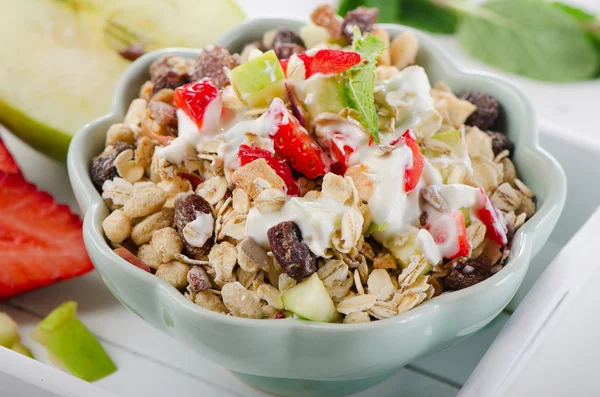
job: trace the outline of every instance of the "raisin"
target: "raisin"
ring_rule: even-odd
[[[317,269],[317,264],[316,257],[302,240],[301,231],[295,222],[287,221],[278,224],[270,228],[267,233],[268,238],[271,250],[275,258],[288,275],[298,281],[313,274]]]
[[[287,82],[284,84],[290,99],[292,111],[294,115],[298,120],[303,127],[307,128],[308,126],[309,115],[298,98],[295,90],[295,86],[291,83]]]
[[[166,55],[154,62],[150,67],[149,71],[151,80],[154,84],[153,90],[153,94],[165,88],[174,89],[190,82],[189,66],[186,60],[180,57],[171,55]]]
[[[118,173],[114,163],[115,158],[122,152],[128,149],[136,150],[134,146],[128,143],[121,141],[117,141],[112,147],[110,146],[105,149],[103,153],[93,159],[90,171],[91,178],[93,183],[100,192],[105,181],[113,179],[118,176]]]
[[[203,198],[195,194],[189,194],[176,197],[174,204],[174,219],[175,227],[179,234],[184,244],[184,249],[189,256],[193,258],[202,260],[206,259],[212,247],[214,242],[211,236],[202,247],[196,247],[188,243],[185,238],[183,232],[186,225],[196,219],[196,212],[206,213],[204,214],[212,213],[212,209],[209,203]]]
[[[485,92],[479,92],[468,90],[459,94],[459,98],[470,102],[476,106],[476,110],[466,121],[467,125],[475,126],[484,131],[493,127],[499,116],[500,108],[498,101]]]
[[[151,101],[148,106],[147,111],[148,116],[155,122],[154,127],[159,135],[177,135],[178,127],[177,109],[173,106],[163,102],[155,101]]]
[[[503,151],[506,150],[512,151],[514,147],[513,143],[507,135],[500,132],[494,131],[489,131],[489,130],[485,132],[492,137],[492,148],[495,155],[497,155]]]
[[[232,56],[226,48],[218,46],[210,45],[201,51],[197,59],[192,78],[193,81],[198,81],[204,78],[210,78],[218,89],[221,89],[230,84],[224,68],[232,69],[239,65],[239,58],[236,54]]]
[[[359,28],[361,33],[369,32],[373,30],[373,26],[376,22],[378,17],[378,8],[368,8],[364,6],[361,6],[356,9],[347,13],[342,24],[342,32],[348,43],[352,43],[353,39],[354,26]]]
[[[299,54],[305,52],[305,48],[299,45],[290,43],[277,43],[273,45],[273,49],[278,59],[286,59],[290,58],[293,54]]]
[[[187,272],[187,281],[191,290],[194,292],[199,292],[204,291],[211,288],[211,283],[209,278],[205,270],[200,266],[195,265]]]
[[[445,289],[458,290],[469,287],[483,281],[491,276],[491,267],[487,258],[477,258],[473,259],[461,258],[457,260],[456,265],[444,280],[444,285]]]
[[[134,44],[118,52],[124,58],[131,61],[135,61],[138,58],[145,54],[145,52],[142,47],[136,44]]]
[[[305,45],[303,41],[300,36],[291,30],[285,29],[280,29],[276,31],[275,35],[271,44],[271,48],[275,50],[275,45],[280,44],[294,44],[303,48],[305,48]]]

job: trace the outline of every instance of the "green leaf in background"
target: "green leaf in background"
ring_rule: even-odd
[[[460,19],[460,12],[455,8],[444,6],[445,2],[441,1],[423,0],[404,0],[400,2],[401,4],[398,22],[405,25],[435,33],[452,34],[457,30]]]
[[[347,71],[344,77],[344,92],[349,106],[360,114],[360,121],[373,137],[374,141],[379,143],[379,137],[377,113],[374,101],[375,70],[378,58],[383,51],[385,47],[384,43],[378,38],[369,34],[361,38],[357,28],[355,32],[353,43],[353,50],[361,54],[362,62]]]
[[[466,12],[457,32],[459,41],[464,48],[475,57],[491,65],[507,71],[540,80],[559,82],[588,79],[594,77],[600,66],[600,56],[584,32],[574,19],[551,4],[538,0],[505,0],[488,2],[483,7]]]
[[[379,10],[378,23],[393,23],[398,21],[398,18],[400,6],[400,0],[341,0],[338,9],[338,15],[344,16],[347,12],[355,9],[360,6],[364,6],[372,8],[378,8]]]
[[[553,2],[552,5],[574,18],[582,27],[587,33],[588,37],[592,42],[600,55],[600,20],[596,18],[596,16],[578,8],[558,2]]]

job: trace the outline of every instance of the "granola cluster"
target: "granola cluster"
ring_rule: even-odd
[[[91,177],[111,212],[102,225],[111,247],[136,255],[130,262],[148,270],[182,292],[187,299],[209,310],[239,317],[269,319],[293,316],[281,295],[316,274],[336,308],[338,322],[357,323],[393,317],[443,293],[469,287],[500,271],[510,254],[509,243],[499,244],[498,233],[509,240],[517,229],[536,212],[533,192],[519,179],[511,157],[512,143],[506,134],[497,131],[501,105],[487,94],[469,91],[456,96],[442,81],[424,92],[432,106],[423,106],[416,90],[390,88],[393,82],[415,72],[419,46],[415,36],[407,32],[391,40],[387,32],[375,26],[377,10],[362,7],[341,18],[330,5],[318,7],[311,16],[312,22],[298,32],[282,29],[266,33],[261,41],[249,43],[240,54],[231,54],[224,48],[208,45],[194,61],[173,55],[161,58],[149,68],[150,79],[141,88],[139,97],[132,102],[123,121],[107,129],[105,150],[92,160]],[[357,28],[380,39],[386,45],[375,71],[374,98],[382,143],[372,145],[356,111],[348,106],[335,113],[329,109],[314,115],[312,93],[298,92],[307,80],[308,64],[298,55],[321,49],[349,50]],[[373,204],[383,188],[373,165],[397,155],[400,140],[406,150],[413,139],[418,150],[407,158],[424,157],[426,175],[439,175],[440,182],[414,181],[416,218],[391,235],[385,234],[387,225],[376,223]],[[272,49],[280,60],[289,60],[281,93],[271,102],[259,106],[232,84],[232,70]],[[372,147],[372,162],[328,163],[324,173],[295,163],[306,150],[329,151],[332,131],[356,131],[366,137],[364,147]],[[178,90],[209,78],[222,105],[220,127],[206,134],[208,108],[202,110],[204,119],[185,116]],[[268,118],[276,101],[282,101],[283,127],[293,122],[309,136],[298,153],[288,153],[285,141],[252,129]],[[433,243],[442,246],[449,233],[444,229],[436,236],[435,218],[449,214],[463,223],[466,235],[456,237],[460,256],[433,261],[421,244],[424,232]],[[457,187],[481,196],[483,209],[454,208],[443,186]],[[182,145],[183,124],[196,122],[199,138],[191,145]],[[313,222],[328,219],[327,227],[315,227],[315,235],[302,235],[303,222]],[[391,139],[410,120],[416,120],[410,127],[412,133]],[[253,230],[264,226],[263,240],[254,238],[249,225],[254,217]],[[294,218],[293,211],[300,203],[309,210]],[[283,221],[263,226],[283,214],[292,214]],[[241,157],[242,150],[249,150],[255,157]],[[407,166],[406,182],[416,163]],[[322,203],[322,207],[311,209],[309,203]],[[408,187],[396,187],[408,195]],[[233,163],[229,154],[234,149]]]

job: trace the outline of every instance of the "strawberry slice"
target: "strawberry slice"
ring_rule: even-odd
[[[195,122],[199,129],[202,129],[205,113],[209,105],[216,100],[220,100],[219,92],[215,85],[209,78],[204,78],[198,82],[186,84],[175,89],[173,100],[173,104],[182,111]],[[222,110],[219,102],[219,112]]]
[[[151,273],[151,268],[144,262],[138,258],[132,253],[124,247],[121,247],[114,249],[115,253],[133,265],[147,272]]]
[[[0,138],[0,170],[7,173],[20,174],[21,172],[17,164],[8,150]]]
[[[243,145],[239,146],[238,157],[240,166],[243,166],[256,160],[264,158],[269,166],[282,178],[287,187],[287,194],[293,196],[300,196],[300,191],[299,186],[292,174],[292,172],[288,164],[283,160],[274,156],[270,151],[254,146]]]
[[[454,259],[460,257],[468,256],[471,250],[467,233],[464,215],[462,211],[455,211],[453,212],[445,213],[433,219],[427,227],[435,242],[439,247],[443,257],[447,259]]]
[[[361,62],[360,54],[355,52],[339,50],[322,49],[311,55],[304,53],[296,55],[304,62],[306,73],[304,78],[308,78],[319,73],[326,75],[330,75],[342,73],[351,67]],[[279,61],[285,73],[287,73],[287,68],[289,61],[288,59]]]
[[[37,190],[35,186],[25,181],[21,175],[0,172],[0,301],[21,293],[51,284],[57,281],[71,278],[91,271],[93,267],[83,243],[81,219],[70,211],[66,205],[57,204],[49,194]]]
[[[270,107],[267,113],[275,125],[271,130],[270,134],[274,141],[274,147],[276,154],[298,171],[302,173],[309,178],[314,178],[325,175],[328,172],[331,161],[327,155],[308,133],[306,129],[301,126],[299,122],[288,110],[280,98],[275,98],[272,102]]]
[[[480,190],[479,207],[476,211],[477,215],[481,221],[486,227],[486,236],[504,247],[508,243],[507,226],[504,220],[502,213],[496,208],[494,206],[485,192],[481,187]]]
[[[408,129],[402,136],[402,137],[390,143],[393,146],[404,141],[404,144],[410,148],[412,153],[412,166],[408,167],[405,172],[405,192],[407,193],[413,190],[417,185],[423,172],[424,166],[424,157],[421,152],[412,130]]]

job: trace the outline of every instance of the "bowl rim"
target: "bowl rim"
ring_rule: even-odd
[[[459,68],[448,52],[432,40],[428,34],[402,25],[392,24],[377,24],[391,33],[410,32],[416,35],[422,47],[426,47],[446,75],[463,79],[469,78],[484,81],[489,84],[502,85],[511,90],[529,116],[526,120],[528,133],[521,139],[520,144],[545,161],[557,178],[559,189],[549,193],[534,215],[513,236],[511,254],[502,271],[471,287],[437,297],[414,308],[409,311],[387,319],[355,324],[325,323],[298,320],[293,318],[275,320],[240,318],[210,311],[191,302],[180,292],[165,281],[130,264],[113,252],[106,240],[100,226],[106,206],[101,196],[92,185],[88,170],[90,161],[79,148],[90,144],[88,136],[98,134],[97,128],[107,122],[118,123],[129,106],[125,93],[130,84],[153,61],[166,54],[175,54],[189,57],[198,55],[199,49],[177,48],[166,48],[145,54],[130,65],[121,77],[116,87],[109,113],[83,126],[74,136],[68,154],[68,169],[71,182],[82,197],[78,197],[84,208],[84,233],[86,245],[90,245],[106,259],[121,263],[122,271],[149,284],[154,289],[160,289],[181,308],[198,316],[198,321],[209,320],[235,326],[252,327],[269,327],[275,329],[304,329],[334,332],[341,330],[355,332],[389,327],[414,320],[429,311],[454,302],[478,297],[494,287],[504,283],[517,272],[516,264],[519,258],[530,255],[521,266],[528,267],[533,248],[535,230],[546,223],[555,211],[561,211],[566,198],[566,178],[561,166],[550,154],[540,147],[535,112],[532,104],[517,86],[504,78],[488,72]],[[306,22],[287,18],[258,18],[241,23],[223,35],[215,44],[227,46],[240,37],[249,29],[262,25],[295,27]]]

